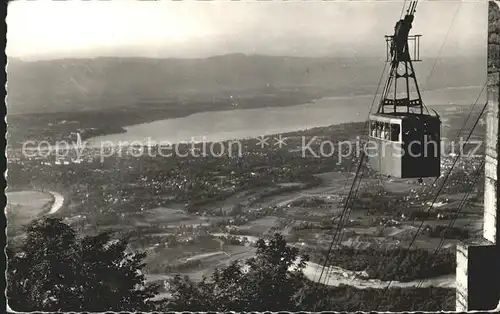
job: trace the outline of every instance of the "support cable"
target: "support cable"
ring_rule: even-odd
[[[440,249],[443,247],[446,237],[445,238],[446,233],[451,229],[459,216],[462,210],[468,202],[468,197],[469,199],[470,194],[474,189],[476,183],[481,173],[484,168],[485,160],[483,160],[481,164],[478,168],[474,177],[466,193],[459,204],[459,206],[454,216],[450,221],[448,225],[442,234],[440,242],[434,251],[431,260],[430,267],[434,266],[434,264]],[[424,284],[425,279],[422,279],[417,286],[418,289]]]
[[[368,113],[368,117],[363,126],[362,130],[362,134],[364,134],[369,121],[369,116],[375,104],[380,86],[381,86],[387,66],[385,62],[383,70],[379,79],[375,93]],[[321,273],[318,282],[320,283],[322,277],[324,273],[324,268],[326,265],[329,258],[329,255],[334,244],[334,242],[337,236],[338,228],[335,232],[331,243],[329,247],[328,252],[325,256],[325,261],[322,267]],[[357,174],[357,172],[352,183],[351,189],[344,205],[344,208],[339,219],[339,223],[345,213],[346,208],[346,204],[348,203],[349,196],[355,183]],[[348,173],[351,173],[354,164],[355,163],[351,162]],[[319,270],[317,268],[315,274],[313,278],[315,282],[315,279]],[[339,200],[339,206],[343,200]],[[347,186],[347,181],[344,187],[345,189]],[[360,167],[362,163],[362,160],[360,160]]]
[[[446,182],[449,177],[461,154],[459,153],[456,157],[442,184],[441,185],[427,212],[429,214],[433,207],[444,187]],[[426,220],[424,219],[421,223],[411,241],[407,249],[407,253],[415,241],[422,227]],[[481,112],[481,113],[476,121],[469,134],[467,138],[466,143],[468,142],[475,128],[479,122],[481,116],[486,108],[487,102]],[[406,258],[408,254],[404,254],[403,259],[400,260],[397,265],[396,270],[393,274],[396,274],[400,267],[402,263]],[[389,281],[387,286],[384,290],[386,293],[394,279],[394,278]]]

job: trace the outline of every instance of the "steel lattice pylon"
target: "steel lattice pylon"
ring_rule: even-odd
[[[421,61],[419,57],[419,45],[421,35],[408,36],[414,18],[415,6],[410,6],[405,17],[396,23],[394,35],[390,36],[386,36],[387,48],[387,62],[391,62],[391,66],[388,78],[384,87],[379,107],[377,113],[384,113],[388,111],[387,107],[391,108],[393,112],[403,112],[397,109],[404,107],[406,112],[410,112],[410,109],[417,109],[418,113],[423,114],[423,104],[413,65],[413,61]],[[398,83],[403,79],[403,90],[398,91]],[[416,95],[412,97],[412,93],[410,88],[411,84],[415,87]],[[403,92],[403,96],[397,94]],[[412,43],[411,47],[409,43]]]

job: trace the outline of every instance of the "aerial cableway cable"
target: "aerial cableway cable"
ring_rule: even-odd
[[[452,27],[457,17],[461,7],[462,1],[460,1],[454,14],[451,21],[444,38],[442,42],[437,56],[425,81],[425,86],[427,89],[427,85],[431,76],[432,76],[433,72],[435,69],[444,47],[447,40]]]
[[[360,169],[362,169],[363,161],[365,157],[363,149],[361,156],[360,161],[353,181],[345,204],[348,205],[349,199],[352,194],[353,189],[356,182],[356,179],[359,173]],[[377,86],[376,91],[371,104],[368,115],[371,112],[374,106],[378,93],[381,84],[387,67],[387,63],[385,62],[384,67]],[[317,280],[320,284],[322,275],[323,275],[325,266],[328,262],[329,256],[338,233],[338,228],[334,235],[334,237],[330,245],[327,255],[326,260],[322,267],[320,278]],[[368,124],[368,118],[363,127],[362,135],[363,134]],[[342,212],[341,217],[345,214],[347,206],[345,206]],[[351,163],[349,171],[350,174],[354,163]],[[221,294],[229,290],[230,286],[228,288],[221,291]],[[316,277],[318,271],[317,269],[314,277]],[[241,279],[247,275],[245,272]],[[342,221],[342,218],[338,219]],[[233,284],[231,287],[235,285]],[[316,304],[315,307],[316,309]]]
[[[461,134],[465,128],[474,111],[475,108],[486,86],[486,82],[482,88],[474,102],[465,120],[460,129],[456,135],[456,141],[458,141],[460,137]],[[439,179],[440,178],[436,178],[429,186],[429,187],[433,187]],[[416,216],[412,221],[411,226],[414,226],[417,220]],[[382,233],[384,229],[385,231],[386,226],[385,224],[383,228],[382,229]]]
[[[352,193],[352,188],[355,186],[358,173],[362,166],[364,159],[365,155],[365,151],[363,149],[358,171],[354,179],[351,189],[347,198],[344,205],[344,209],[339,219],[338,225],[331,244],[326,257],[325,263],[322,268],[321,274],[318,282],[321,283],[321,278],[323,274],[324,270],[328,263],[332,249],[335,245],[335,241],[337,240],[337,245],[341,244],[343,238],[344,232],[344,226],[349,220],[350,215],[354,202],[357,197],[361,183],[362,172],[358,180],[358,185],[354,193]],[[413,15],[415,11],[416,6],[419,0],[410,2],[410,6],[407,8],[407,12]],[[376,96],[385,72],[386,63],[384,67],[384,70],[380,79],[370,111],[371,113],[375,100]],[[390,79],[385,82],[383,89],[382,95],[386,94],[388,89],[390,88],[390,84],[391,80]],[[401,19],[405,10],[406,6],[406,0],[405,0],[402,7],[400,18]],[[325,284],[326,284],[331,270],[329,266],[325,278]],[[369,116],[367,123],[369,122]]]
[[[325,256],[325,260],[321,268],[320,278],[316,282],[320,283],[329,260],[329,256],[333,248],[336,239],[338,234],[341,229],[341,223],[344,216],[347,210],[347,207],[352,194],[353,189],[355,185],[357,177],[362,167],[363,162],[365,158],[364,150],[362,150],[360,159],[358,167],[356,172],[349,192],[344,204],[344,207],[340,216],[338,226],[334,234],[328,250]],[[370,114],[374,107],[381,84],[387,67],[387,63],[385,63],[383,70],[379,79],[375,93],[369,110],[368,115]],[[367,117],[367,119],[363,125],[362,134],[364,134],[369,121]],[[348,172],[349,174],[352,170],[354,163],[352,162]],[[318,271],[317,269],[314,278],[314,280],[316,276]],[[339,205],[342,201],[341,199]]]
[[[487,85],[487,83],[485,83],[482,88],[475,100],[467,116],[456,136],[457,141],[459,139],[461,134],[465,128],[468,122],[472,115],[477,104]],[[414,226],[417,220],[417,217],[415,217],[412,222],[410,226]],[[436,178],[430,186],[435,186],[436,183],[439,178]],[[384,229],[388,226],[384,226],[382,230],[386,230]],[[393,258],[397,257],[394,253]],[[481,115],[479,115],[478,119],[480,119]]]
[[[360,186],[360,183],[361,177],[358,182],[358,186],[355,193],[353,195],[352,190],[352,189],[356,183],[357,176],[361,167],[364,157],[364,153],[363,151],[363,155],[360,161],[360,167],[359,167],[357,172],[352,186],[345,204],[347,205],[345,207],[340,218],[339,224],[333,240],[327,255],[327,261],[326,259],[325,264],[323,267],[322,273],[323,275],[324,268],[327,264],[331,250],[336,239],[339,231],[339,229],[342,234],[342,228],[341,228],[345,214],[348,213],[347,215],[346,222],[348,218],[350,213],[350,212],[349,203],[352,197],[356,197],[358,191]],[[442,45],[441,46],[439,53],[440,54],[444,46],[444,42],[448,36],[448,34],[450,30],[452,25],[450,25]],[[428,77],[426,81],[428,81],[428,80],[433,73],[433,71],[437,63],[437,59],[432,67]],[[453,20],[454,21],[459,10],[458,6],[454,16],[451,24],[453,24]],[[439,178],[436,178],[431,186],[435,186],[436,183]],[[456,159],[455,161],[451,169],[450,168],[450,173],[456,163]],[[472,112],[472,109],[467,118],[466,121],[468,120]],[[439,194],[443,187],[442,185],[437,195],[439,195]],[[435,202],[435,199],[431,205],[431,209],[432,208]],[[449,174],[447,175],[443,184],[443,186],[447,178],[448,178]],[[341,243],[342,235],[338,238]],[[466,126],[464,125],[460,131],[459,134],[463,129]],[[416,0],[414,7],[416,6],[417,1]],[[467,142],[470,137],[470,134],[467,140]],[[321,282],[321,275],[320,278],[319,282]],[[419,230],[422,229],[420,225]],[[413,238],[412,243],[415,242]],[[388,286],[386,289],[390,286],[390,282]],[[402,13],[404,11],[404,7],[403,6],[403,10]],[[418,230],[416,234],[417,235],[418,234]],[[328,279],[325,279],[325,283],[326,281]],[[480,95],[483,92],[481,91]],[[385,86],[384,89],[386,88]],[[476,102],[477,104],[477,99]],[[477,121],[476,124],[477,126]]]
[[[436,67],[444,47],[449,35],[451,29],[453,25],[460,10],[462,2],[459,2],[456,9],[452,19],[446,33],[439,50],[437,56],[425,81],[425,88],[427,88],[427,85]],[[427,107],[423,104],[426,110],[428,111]]]
[[[350,208],[353,208],[350,205],[350,201],[354,199],[360,184],[362,176],[362,172],[360,173],[363,167],[363,163],[366,156],[363,149],[361,156],[354,180],[346,200],[345,203],[345,207],[340,217],[337,225],[337,229],[330,245],[329,251],[327,255],[327,259],[325,260],[325,264],[323,265],[321,274],[318,282],[321,283],[321,278],[326,267],[327,267],[327,276],[325,276],[325,284],[326,284],[330,270],[328,263],[330,260],[331,252],[335,244],[339,244],[341,240],[337,240],[341,238],[342,232],[346,221],[348,221],[350,213]],[[358,185],[355,192],[353,192],[357,181]]]
[[[475,100],[467,116],[460,129],[456,135],[456,141],[458,141],[468,122],[472,115],[477,104],[487,85],[487,83],[484,83],[484,84],[478,95]],[[430,187],[434,187],[440,178],[438,177],[433,180],[433,182],[428,186]],[[418,217],[414,217],[412,221],[410,226],[414,227],[413,226],[417,223]],[[397,258],[397,252],[395,251],[391,259]],[[387,226],[385,224],[381,232],[385,230]],[[389,251],[387,247],[385,251]]]
[[[321,283],[321,280],[323,276],[325,269],[327,266],[330,259],[330,255],[336,241],[335,240],[337,239],[337,235],[339,235],[339,231],[342,227],[341,222],[342,221],[344,216],[347,211],[348,203],[349,205],[349,200],[353,194],[355,183],[356,185],[356,180],[360,171],[362,168],[363,161],[365,156],[364,152],[362,150],[362,156],[360,161],[352,184],[346,200],[344,208],[340,217],[336,232],[335,232],[327,253],[326,256],[324,264],[323,264],[320,276],[317,283]]]
[[[342,241],[345,232],[344,228],[349,220],[351,211],[354,206],[354,201],[356,200],[359,190],[361,184],[361,180],[364,172],[361,172],[357,181],[357,186],[355,191],[351,198],[346,200],[346,211],[345,218],[339,222],[338,230],[340,234],[337,238],[337,242],[333,247],[340,245]],[[363,155],[359,165],[361,169],[366,156],[363,149],[362,153]],[[330,274],[331,269],[332,268],[328,267],[327,272],[327,276],[325,276],[325,285],[327,282],[328,278]],[[356,180],[353,183],[354,186],[356,184]]]
[[[443,189],[445,185],[447,180],[451,174],[453,169],[461,155],[459,151],[452,165],[444,179],[433,200],[428,209],[427,213],[429,214]],[[470,132],[468,136],[465,145],[468,142],[483,113],[486,108],[486,103],[482,110]],[[412,239],[407,249],[407,251],[409,250],[415,241],[417,236],[426,220],[424,219],[421,223],[415,234]],[[404,257],[397,265],[395,273],[398,271],[400,266],[406,257],[404,254]],[[391,279],[385,290],[389,288],[394,279]]]
[[[359,166],[348,196],[345,202],[344,210],[343,210],[339,220],[338,226],[327,254],[326,260],[324,265],[323,265],[320,277],[318,281],[321,283],[321,278],[323,275],[325,266],[327,266],[330,254],[336,240],[338,239],[339,243],[342,241],[343,234],[343,230],[342,225],[348,221],[350,213],[354,204],[353,201],[350,209],[349,207],[351,199],[355,199],[359,190],[361,179],[362,173],[358,181],[358,186],[353,195],[352,190],[356,183],[356,180],[362,165],[365,155],[363,150]],[[419,0],[412,2],[408,10],[414,12],[416,6]],[[427,79],[428,80],[432,73],[437,63],[437,59],[433,66]],[[448,35],[448,32],[440,49],[439,55],[440,54],[444,45],[445,40]],[[401,13],[402,17],[406,4],[406,0],[405,1]],[[454,21],[458,11],[458,7],[453,19]],[[432,185],[433,187],[438,179],[437,177]],[[384,86],[384,90],[388,87]],[[325,283],[328,277],[326,276]],[[340,236],[338,236],[340,231]],[[451,25],[448,31],[449,32]],[[385,73],[385,66],[384,71]]]
[[[437,65],[437,63],[441,55],[446,42],[452,27],[456,18],[461,7],[461,1],[457,7],[455,11],[452,19],[442,42],[436,58],[427,77],[426,76],[425,85],[427,85],[431,77],[432,76]],[[486,86],[486,83],[485,83],[474,103],[464,123],[461,128],[457,134],[456,138],[458,140],[461,133],[464,129],[468,121],[471,116],[478,101]],[[440,177],[436,177],[430,186],[432,187],[435,186]],[[416,223],[417,217],[415,217],[412,222],[411,227]],[[387,226],[385,224],[381,231],[383,232]],[[392,258],[396,258],[396,251]],[[419,0],[415,1],[415,6],[417,5],[418,1]],[[428,111],[427,107],[423,104],[426,110]],[[404,3],[403,10],[404,10],[405,5]],[[401,15],[402,17],[402,12]],[[386,250],[387,252],[387,247]]]
[[[406,4],[407,0],[404,0],[402,8],[400,15],[400,19],[402,19],[404,13],[405,7],[406,9]]]
[[[473,179],[469,185],[469,189],[467,191],[459,204],[459,206],[454,216],[447,226],[447,229],[449,229],[453,226],[461,212],[467,203],[468,203],[470,195],[474,189],[478,179],[480,175],[484,169],[485,163],[485,162],[484,158],[476,171],[476,173]],[[438,246],[435,251],[436,253],[443,245],[445,240],[444,233],[441,237],[441,240]]]
[[[433,200],[429,207],[427,213],[430,213],[436,202],[445,185],[447,180],[451,174],[453,169],[457,162],[461,154],[459,153],[456,157],[452,165],[444,179]],[[426,220],[424,219],[421,223],[414,235],[408,247],[406,252],[408,252],[415,241],[420,231]],[[471,130],[468,136],[465,145],[468,142],[475,128],[479,122],[481,116],[484,112],[486,108],[486,103],[481,112]],[[404,254],[402,258],[398,263],[394,274],[396,274],[400,267],[402,263],[406,258],[408,254]],[[394,279],[394,275],[389,282],[387,286],[384,290],[386,293]]]
[[[354,200],[358,193],[361,181],[362,173],[358,180],[358,185],[355,192],[353,194],[353,189],[356,184],[356,180],[361,169],[366,156],[364,148],[361,153],[361,156],[358,168],[346,200],[345,201],[344,208],[341,214],[338,222],[337,229],[334,234],[332,241],[327,252],[324,264],[323,264],[320,276],[317,283],[321,283],[321,279],[324,273],[325,268],[329,261],[331,252],[334,246],[337,239],[339,244],[342,240],[343,226],[349,219],[350,212],[354,204]],[[369,115],[372,110],[375,103],[376,97],[384,75],[387,64],[386,63],[377,88],[370,110]],[[414,11],[419,0],[410,2],[410,6],[408,9],[408,13],[411,9],[413,15]],[[382,93],[382,96],[389,87],[389,79],[384,86]],[[403,4],[401,13],[399,18],[401,18],[403,14],[406,7],[406,0],[405,0]],[[330,270],[328,266],[327,275],[325,278],[325,284],[328,279]],[[369,121],[369,116],[363,128],[363,133]],[[349,206],[352,199],[352,204],[350,209]],[[348,171],[351,172],[351,169]]]
[[[485,159],[483,159],[480,166],[479,166],[473,179],[467,191],[460,202],[456,212],[454,216],[450,221],[448,225],[442,234],[440,242],[436,248],[431,259],[432,261],[431,268],[440,250],[444,244],[446,232],[451,229],[458,218],[463,208],[467,204],[468,198],[473,190],[481,172],[483,171],[485,163]],[[481,113],[478,117],[479,120],[487,105],[487,102],[481,112]],[[418,286],[419,288],[423,284],[424,280],[421,280]],[[469,117],[472,112],[473,108],[469,114]],[[474,106],[475,108],[475,103]]]
[[[370,112],[372,111],[375,104],[380,87],[382,83],[387,66],[387,63],[385,63],[380,77],[379,80],[371,105],[369,109],[368,115],[369,117]],[[317,282],[320,283],[324,272],[324,264],[325,266],[328,259],[328,256],[330,253],[338,231],[336,231],[333,237],[333,239],[328,251],[328,252],[325,256],[325,262],[323,265],[320,277]],[[363,135],[365,131],[368,124],[368,117],[367,119],[364,124],[362,129],[362,133]],[[355,162],[351,162],[348,173],[351,173],[354,163]],[[315,281],[319,269],[317,269],[313,278],[313,281]],[[351,191],[356,179],[357,173],[356,174],[352,182]],[[342,212],[341,217],[344,215],[346,209],[345,208],[345,204],[344,203],[344,208]],[[339,206],[342,202],[342,200],[339,200]],[[344,187],[345,189],[347,186],[347,181]],[[347,205],[347,200],[346,203]],[[340,222],[340,217],[339,220]]]
[[[434,265],[435,259],[436,259],[440,249],[443,247],[445,239],[446,232],[448,232],[453,226],[460,214],[462,210],[468,202],[469,195],[473,191],[478,179],[484,168],[485,160],[483,159],[474,176],[473,180],[472,180],[466,193],[459,204],[454,216],[450,221],[448,225],[441,236],[441,239],[431,258],[430,268]],[[425,279],[422,279],[417,286],[418,289],[424,284]]]

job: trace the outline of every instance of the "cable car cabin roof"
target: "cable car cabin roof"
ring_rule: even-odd
[[[369,120],[373,121],[377,121],[387,123],[391,123],[398,124],[404,120],[438,120],[440,123],[440,117],[437,115],[419,114],[415,113],[399,112],[392,112],[390,113],[378,113],[370,114]]]

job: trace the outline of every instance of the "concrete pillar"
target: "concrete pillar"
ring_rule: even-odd
[[[492,310],[498,307],[500,299],[500,242],[498,203],[499,193],[498,188],[499,166],[498,162],[499,144],[499,90],[500,82],[499,78],[500,68],[500,1],[490,1],[488,9],[488,58],[487,62],[488,82],[487,91],[488,105],[486,113],[485,166],[484,222],[483,223],[483,239],[477,241],[462,242],[457,246],[456,295],[456,311],[484,310]]]

